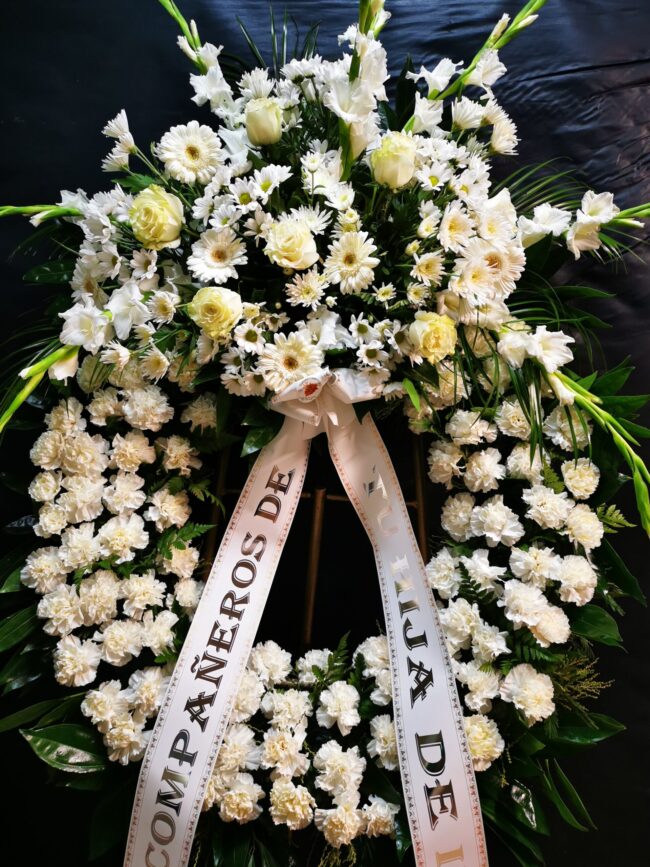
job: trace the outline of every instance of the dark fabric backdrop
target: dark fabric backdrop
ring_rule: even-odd
[[[172,125],[196,116],[210,123],[210,114],[190,103],[189,64],[175,46],[176,26],[154,0],[56,0],[4,0],[2,14],[0,145],[1,200],[10,204],[55,201],[60,188],[95,190],[111,185],[99,168],[108,143],[99,133],[105,121],[125,107],[137,142],[146,146]],[[521,131],[520,164],[564,156],[594,188],[614,191],[621,206],[650,200],[650,5],[647,0],[550,0],[536,25],[502,53],[510,74],[497,85],[497,94]],[[546,847],[550,867],[595,867],[649,863],[647,839],[650,697],[647,644],[650,621],[647,610],[631,603],[621,628],[628,651],[601,652],[603,674],[616,680],[599,707],[625,721],[629,731],[567,767],[586,798],[600,832],[582,836],[559,825]],[[19,839],[23,850],[13,861],[25,867],[44,863],[72,867],[87,863],[78,827],[89,822],[89,797],[74,793],[59,795],[45,786],[46,774],[17,735],[4,738],[5,776],[17,787],[0,815],[6,824],[4,839]],[[392,0],[393,18],[382,37],[389,51],[392,74],[398,73],[406,54],[430,66],[441,56],[469,60],[503,11],[515,12],[521,3],[510,0]],[[345,506],[335,506],[327,515],[314,641],[322,646],[349,628],[359,640],[372,629],[380,611],[368,544]],[[606,360],[610,366],[632,353],[638,367],[630,384],[638,393],[647,387],[650,358],[647,347],[650,307],[647,250],[640,245],[624,269],[597,269],[580,263],[581,278],[617,294],[595,311],[614,327],[602,335]],[[202,37],[245,57],[246,49],[234,19],[240,14],[261,45],[268,45],[268,6],[266,0],[183,0],[183,12],[197,20]],[[303,508],[284,559],[263,634],[289,645],[297,645],[309,513]],[[3,321],[12,326],[44,304],[45,293],[21,283],[25,258],[8,259],[15,246],[29,231],[25,224],[5,221],[0,228]],[[290,0],[286,4],[304,31],[311,22],[322,20],[319,47],[323,54],[334,52],[336,35],[355,17],[355,4],[346,0]],[[626,559],[642,580],[647,578],[648,544],[640,531],[629,531],[622,542]],[[408,452],[398,448],[402,480],[408,488],[411,474]],[[3,514],[17,516],[25,506],[4,494]],[[324,461],[312,470],[311,485],[330,478]],[[15,440],[8,439],[0,458],[3,467],[13,461]],[[491,864],[504,867],[513,861],[494,845]],[[278,604],[283,590],[294,595],[296,605]]]

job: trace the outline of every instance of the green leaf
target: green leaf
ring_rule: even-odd
[[[279,426],[267,426],[265,427],[259,427],[251,428],[246,435],[241,451],[241,458],[255,453],[260,450],[266,445],[273,440],[277,433]]]
[[[630,358],[625,359],[615,367],[598,378],[591,388],[592,393],[602,397],[617,394],[627,381],[634,369],[630,362]]]
[[[420,396],[415,386],[411,380],[406,377],[402,382],[402,386],[409,397],[415,409],[419,414],[421,405]]]
[[[41,678],[46,670],[47,663],[42,648],[25,648],[12,656],[0,672],[0,683],[3,687],[3,695],[22,687]]]
[[[31,730],[21,730],[21,734],[25,738],[36,755],[47,764],[59,770],[78,774],[95,773],[107,767],[108,763],[105,748],[98,733],[94,730],[82,725],[70,724],[60,724],[41,729]]]
[[[75,259],[67,259],[48,262],[30,269],[23,275],[23,282],[34,284],[65,284],[69,283],[73,275],[75,264]]]
[[[556,760],[554,759],[552,763],[559,786],[563,789],[565,794],[574,810],[583,821],[593,830],[598,830],[578,793]]]
[[[604,564],[613,581],[620,589],[624,594],[634,599],[644,605],[647,604],[644,594],[637,579],[630,571],[608,540],[604,540],[595,553],[596,562]]]
[[[44,713],[56,707],[60,704],[60,699],[53,699],[39,702],[5,717],[0,720],[0,732],[8,731],[39,719]]]
[[[396,817],[395,824],[395,841],[397,858],[400,863],[403,861],[407,853],[412,846],[412,841],[409,827],[405,812],[402,808]]]
[[[97,859],[117,846],[122,844],[127,835],[132,805],[132,795],[133,781],[129,778],[120,785],[114,785],[98,803],[92,814],[89,831],[89,857],[91,861]]]
[[[572,827],[580,831],[586,832],[588,828],[578,820],[563,799],[551,774],[549,763],[545,762],[545,769],[540,778],[541,791],[555,807],[563,820]]]
[[[578,610],[571,618],[571,626],[572,632],[585,638],[607,645],[621,647],[622,639],[616,622],[612,616],[602,608],[592,604],[587,604]]]
[[[33,604],[22,610],[15,613],[4,620],[0,624],[0,653],[14,646],[24,639],[37,629],[38,621],[36,614],[37,605]]]
[[[602,503],[596,511],[598,517],[605,526],[609,528],[614,532],[622,528],[634,528],[636,525],[628,521],[620,510],[615,504],[611,504],[607,507]]]
[[[386,771],[380,769],[373,760],[366,762],[366,768],[364,772],[362,784],[362,790],[367,793],[377,795],[386,801],[393,804],[398,805],[402,805],[402,797],[393,784]]]
[[[588,717],[592,724],[591,726],[582,721],[582,719],[574,716],[568,718],[568,722],[561,721],[556,732],[548,741],[550,748],[564,747],[579,748],[590,747],[624,731],[625,727],[622,723],[604,714],[590,713]]]
[[[122,176],[116,179],[116,182],[120,184],[121,187],[135,193],[139,193],[151,185],[156,183],[156,179],[149,175],[137,173],[130,173],[130,174]]]
[[[0,594],[17,592],[24,588],[20,580],[21,568],[17,568],[7,576],[7,577],[0,588]]]
[[[544,484],[556,493],[562,493],[565,489],[564,483],[555,470],[549,465],[544,465],[542,471]]]

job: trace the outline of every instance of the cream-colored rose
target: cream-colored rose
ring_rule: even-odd
[[[258,98],[250,101],[247,105],[245,111],[245,119],[246,129],[250,142],[255,146],[260,146],[273,144],[280,140],[282,133],[282,110],[277,100],[270,98]]]
[[[153,184],[136,196],[129,214],[132,229],[136,238],[145,248],[155,250],[176,247],[180,242],[179,238],[183,221],[183,206],[181,200],[176,196],[167,192],[157,185]]]
[[[408,335],[415,354],[434,364],[453,353],[457,337],[456,327],[454,322],[450,317],[433,312],[423,311],[416,311],[415,316],[415,321],[410,325]]]
[[[389,132],[382,138],[380,146],[371,153],[370,160],[374,180],[395,190],[404,187],[413,177],[415,170],[416,144],[411,136],[400,132]]]
[[[268,231],[266,238],[266,254],[273,262],[281,267],[296,270],[303,270],[311,267],[319,258],[314,238],[307,225],[301,219],[286,219],[272,224]]]
[[[231,331],[242,315],[242,300],[238,293],[223,287],[208,287],[200,288],[188,305],[187,310],[189,316],[212,340],[219,341],[226,337]]]

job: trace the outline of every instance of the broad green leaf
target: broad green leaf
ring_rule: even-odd
[[[596,562],[605,564],[609,573],[611,579],[620,589],[624,594],[633,598],[645,606],[647,604],[645,596],[637,579],[630,571],[622,559],[608,540],[604,539],[600,547],[595,553]]]
[[[241,451],[241,456],[244,457],[255,453],[261,449],[266,445],[273,440],[277,433],[278,427],[274,427],[270,426],[250,428],[246,436]]]
[[[556,760],[554,759],[552,763],[558,785],[563,791],[573,809],[584,822],[593,830],[598,830],[578,793]]]
[[[104,769],[108,763],[105,748],[97,732],[85,726],[73,724],[60,724],[41,729],[31,730],[21,730],[21,733],[37,756],[53,768],[72,773],[95,773]]]
[[[0,684],[3,688],[3,695],[22,687],[41,678],[47,669],[47,664],[44,658],[43,648],[25,648],[14,654],[0,671]]]
[[[420,396],[415,386],[411,380],[406,378],[402,381],[402,385],[417,412],[420,412],[420,408],[421,404],[420,400]]]
[[[19,611],[3,620],[0,624],[0,653],[14,646],[36,630],[38,623],[38,619],[36,615],[37,605],[33,604]]]
[[[626,727],[622,723],[604,714],[590,713],[589,718],[594,725],[589,726],[578,717],[571,717],[568,722],[560,722],[557,731],[549,740],[549,746],[555,750],[558,746],[583,747],[589,747],[624,731]]]
[[[54,699],[39,702],[5,717],[0,720],[0,732],[8,731],[39,719],[42,715],[60,704],[61,699]]]
[[[412,841],[409,827],[405,812],[403,809],[397,815],[395,823],[395,841],[397,857],[400,863],[403,861],[407,853],[412,846]]]
[[[19,592],[23,587],[23,586],[20,580],[21,568],[19,567],[9,574],[0,587],[0,594]]]
[[[571,619],[571,628],[574,633],[588,639],[604,644],[618,647],[622,646],[622,640],[617,623],[611,615],[603,609],[593,604],[588,604],[578,609]]]

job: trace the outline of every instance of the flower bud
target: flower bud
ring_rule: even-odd
[[[280,140],[282,133],[282,110],[277,100],[270,98],[258,98],[250,101],[246,106],[245,117],[246,130],[250,141],[254,146],[261,146],[273,144]]]

